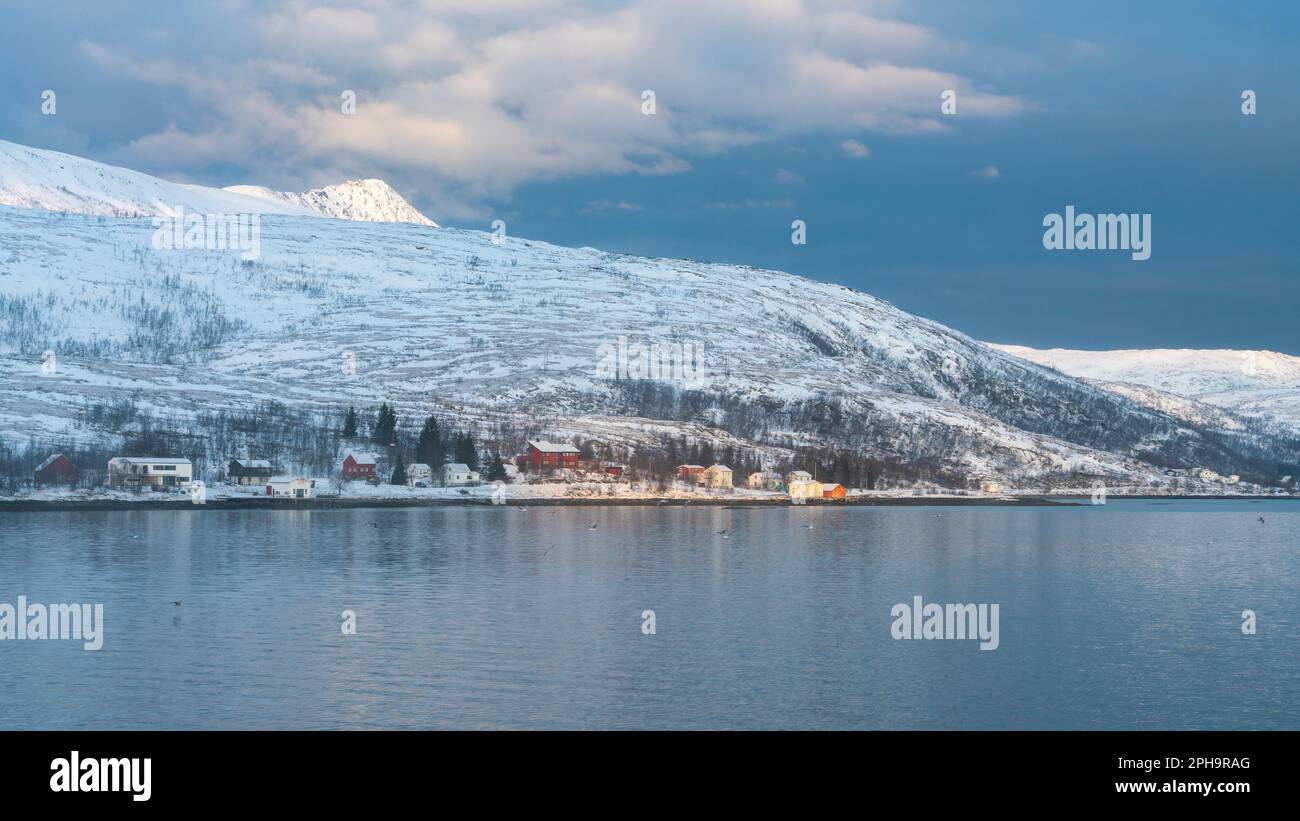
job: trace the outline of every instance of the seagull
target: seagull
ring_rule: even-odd
[[[815,525],[811,523],[806,523],[808,524],[802,524],[801,527],[805,529],[814,529]]]
[[[525,506],[517,506],[519,510],[524,511],[526,511],[528,508]]]
[[[1263,517],[1259,517],[1258,519],[1259,523],[1265,523],[1265,519]]]
[[[933,516],[935,519],[941,518],[941,514],[937,513],[934,513]]]
[[[718,535],[728,539],[730,531],[726,529],[722,530],[716,531],[715,530],[714,535]]]
[[[178,607],[182,606],[182,600],[175,600],[174,603],[175,606]]]
[[[594,524],[589,525],[588,530],[594,531],[598,529],[598,524],[596,523],[592,523]]]
[[[554,544],[549,547],[542,553],[542,557],[544,557],[550,553],[556,546]]]

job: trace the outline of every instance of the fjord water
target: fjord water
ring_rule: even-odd
[[[1019,508],[1001,507],[472,507],[294,511],[212,510],[0,513],[0,602],[104,603],[104,646],[95,653],[72,641],[0,641],[0,728],[1300,728],[1300,502],[1113,500],[1105,506]],[[934,603],[998,603],[999,649],[981,652],[977,641],[893,640],[891,608],[918,595]],[[1257,635],[1241,633],[1244,609],[1257,612]],[[343,610],[356,613],[357,635],[341,634]],[[655,611],[655,635],[642,634],[642,611]]]

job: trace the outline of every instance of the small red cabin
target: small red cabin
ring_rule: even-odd
[[[60,453],[52,455],[42,462],[34,471],[34,483],[39,484],[62,484],[75,485],[78,481],[78,473],[74,465],[69,458]]]
[[[575,469],[579,468],[580,453],[578,449],[566,444],[561,444],[529,440],[525,456],[529,469],[533,471],[560,469]]]
[[[616,465],[608,465],[610,466],[605,466],[603,470],[604,474],[613,478],[618,479],[622,477],[623,473],[623,467]]]
[[[677,466],[677,477],[679,480],[698,484],[703,482],[703,475],[706,468],[700,465],[686,464]]]
[[[845,499],[846,495],[846,490],[844,486],[839,484],[830,484],[823,487],[823,499]]]
[[[341,472],[344,479],[367,479],[376,477],[376,458],[370,454],[349,452],[343,460]]]

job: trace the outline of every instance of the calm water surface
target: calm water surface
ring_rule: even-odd
[[[327,511],[148,511],[0,514],[0,602],[103,602],[106,626],[103,650],[89,653],[70,641],[0,641],[0,728],[1300,728],[1300,502],[1114,501],[1103,507],[1053,508],[946,507],[616,508],[485,507]],[[973,641],[894,641],[890,608],[917,595],[929,602],[999,603],[1000,648],[985,652]],[[1258,635],[1241,634],[1241,612],[1258,613]],[[358,635],[342,636],[340,613],[356,612]],[[641,612],[655,610],[657,634],[641,634]]]

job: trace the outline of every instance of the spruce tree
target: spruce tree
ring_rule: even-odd
[[[431,415],[426,419],[420,432],[416,448],[416,458],[418,462],[422,462],[436,470],[445,462],[446,447],[441,435],[436,418]]]
[[[404,461],[399,447],[396,452],[394,466],[390,484],[397,485],[403,485],[407,484],[407,476]]]
[[[349,406],[345,419],[342,433],[342,437],[349,438],[357,436],[357,415],[354,407]]]
[[[488,480],[491,481],[505,480],[507,478],[506,473],[502,459],[498,450],[494,455],[488,471]]]
[[[378,412],[372,432],[372,437],[375,444],[385,447],[394,443],[397,421],[395,410],[386,403],[382,403]]]

